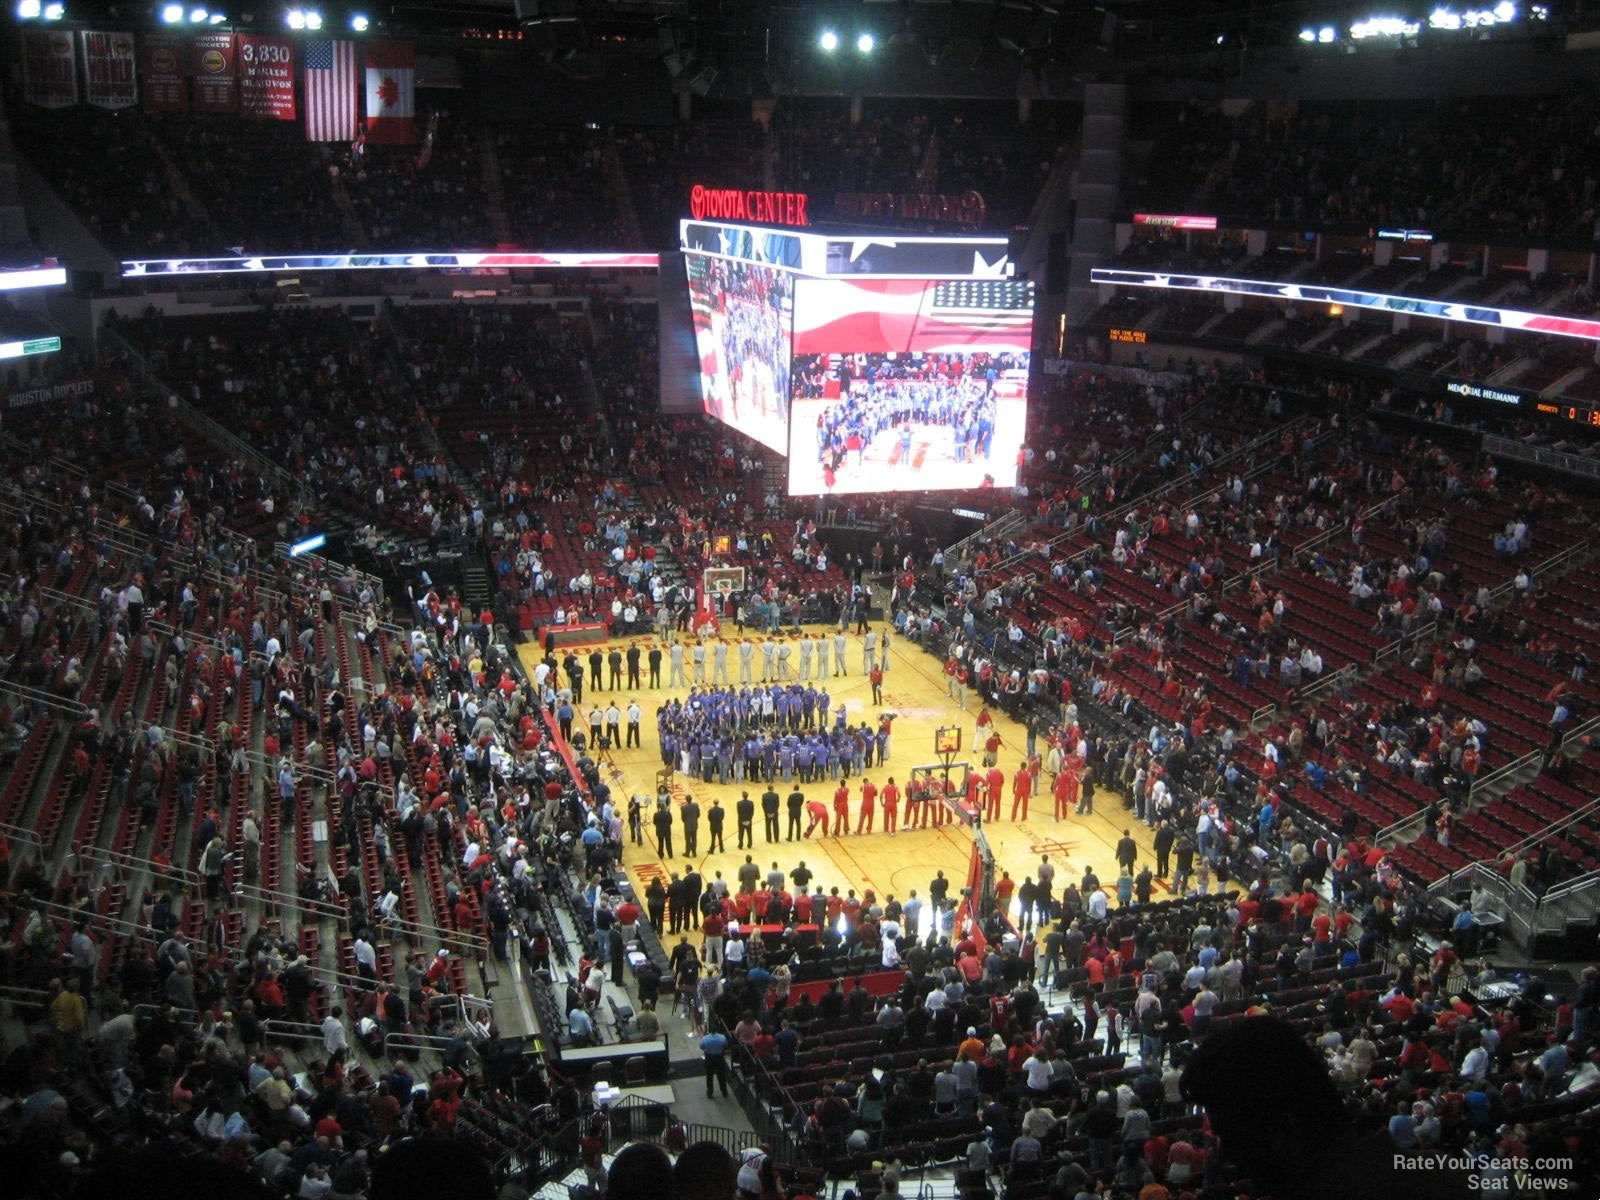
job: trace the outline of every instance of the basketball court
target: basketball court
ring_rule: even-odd
[[[972,861],[973,836],[965,825],[953,817],[941,827],[885,834],[880,804],[875,832],[856,835],[862,777],[881,785],[892,775],[903,789],[913,768],[940,764],[935,737],[940,728],[960,727],[963,747],[973,747],[978,704],[970,691],[965,713],[947,693],[941,662],[915,645],[892,642],[881,707],[872,703],[870,683],[862,668],[863,639],[848,630],[847,676],[827,676],[833,707],[846,706],[851,724],[895,713],[888,763],[849,778],[852,792],[849,835],[767,843],[759,798],[765,783],[706,783],[676,772],[668,785],[676,804],[692,793],[702,810],[696,857],[685,857],[681,824],[674,822],[674,858],[661,857],[649,818],[663,765],[656,733],[655,711],[668,700],[687,695],[688,687],[669,688],[664,660],[661,687],[595,692],[586,685],[578,716],[581,724],[593,698],[616,699],[620,708],[636,697],[644,711],[640,747],[611,749],[600,761],[614,798],[625,811],[628,797],[636,792],[648,798],[642,845],[626,844],[623,863],[640,893],[653,877],[666,880],[695,866],[709,882],[719,872],[736,888],[737,870],[748,852],[765,873],[775,861],[787,874],[802,860],[814,873],[813,887],[873,890],[880,901],[892,894],[903,900],[913,888],[925,899],[929,882],[940,869],[951,882],[950,897],[958,900]],[[996,860],[996,880],[1006,870],[1020,884],[1047,854],[1057,870],[1056,893],[1092,864],[1115,905],[1115,844],[1126,826],[1140,846],[1140,863],[1154,860],[1150,829],[1133,821],[1116,792],[1099,791],[1095,813],[1054,819],[1049,773],[1042,771],[1027,819],[1012,822],[1009,783],[1000,819],[983,826]],[[998,760],[1009,778],[1023,759],[1027,740],[1021,724],[992,709],[994,724],[1005,741]],[[746,789],[756,803],[754,850],[737,850],[736,803]],[[712,854],[705,816],[715,798],[726,811],[725,851]],[[720,639],[728,644],[728,674],[737,687],[739,634],[731,621],[722,626]],[[649,636],[615,640],[621,649],[637,643],[643,656],[642,681],[648,684],[648,651],[661,641]],[[800,786],[808,801],[819,798],[831,806],[837,779]],[[540,646],[528,642],[517,648],[530,674],[540,657]],[[806,626],[805,635],[835,634],[835,626]],[[708,638],[707,682],[713,675],[711,645],[719,638]],[[773,786],[785,798],[795,785],[779,782]],[[781,809],[780,831],[788,830],[787,805]],[[761,677],[761,654],[755,654],[754,676]],[[790,678],[796,678],[797,656],[791,656]],[[798,642],[792,630],[779,636]],[[874,625],[881,640],[886,625]],[[686,645],[685,672],[691,671]],[[969,757],[976,768],[981,754]]]

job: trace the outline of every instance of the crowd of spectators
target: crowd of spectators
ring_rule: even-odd
[[[1594,231],[1596,178],[1585,168],[1585,148],[1597,135],[1595,98],[1587,93],[1576,97],[1462,98],[1405,104],[1350,101],[1253,106],[1234,117],[1197,102],[1152,110],[1141,118],[1155,137],[1146,175],[1132,190],[1133,207],[1185,213],[1199,199],[1201,210],[1278,229],[1397,227],[1427,228],[1454,240],[1473,237],[1588,244]]]
[[[535,1076],[508,1094],[471,1068],[491,1025],[468,1016],[465,944],[501,959],[519,926],[571,1043],[617,1035],[606,1001],[628,996],[619,942],[644,916],[700,930],[671,964],[704,1038],[708,1091],[729,1061],[788,1122],[795,1154],[865,1166],[964,1157],[971,1171],[1002,1161],[1017,1192],[1177,1194],[1222,1181],[1224,1158],[1284,1191],[1230,1128],[1230,1101],[1277,1085],[1239,1072],[1238,1058],[1279,1063],[1334,1144],[1381,1129],[1395,1144],[1554,1154],[1591,1121],[1594,976],[1566,1016],[1475,999],[1448,940],[1417,957],[1427,913],[1406,888],[1418,862],[1373,849],[1380,814],[1429,813],[1429,837],[1446,848],[1477,771],[1543,745],[1547,775],[1567,779],[1561,740],[1592,698],[1581,641],[1539,618],[1554,597],[1532,567],[1582,535],[1577,501],[1426,436],[1398,434],[1361,390],[1320,380],[1314,393],[1213,368],[1155,385],[1091,374],[1040,408],[1044,435],[1025,457],[1024,529],[944,564],[894,505],[862,505],[883,530],[874,558],[899,565],[892,627],[1028,728],[1026,786],[1040,794],[1081,771],[1077,805],[1117,803],[1156,831],[1153,863],[1118,849],[1113,906],[1099,879],[1057,880],[1047,862],[999,890],[1022,927],[1012,942],[999,913],[949,927],[937,878],[924,914],[891,896],[781,898],[801,867],[718,887],[647,895],[631,923],[604,898],[635,814],[600,776],[594,730],[565,737],[559,713],[582,702],[583,666],[548,647],[545,674],[519,678],[495,603],[476,613],[445,585],[390,599],[356,572],[265,566],[262,547],[337,509],[427,541],[477,547],[512,604],[580,618],[687,621],[680,581],[725,558],[750,568],[746,615],[847,618],[866,555],[833,555],[825,522],[775,495],[761,456],[724,429],[654,411],[654,308],[607,300],[580,322],[535,306],[403,305],[364,322],[326,309],[112,323],[155,375],[304,485],[178,433],[117,349],[91,365],[97,390],[7,431],[34,455],[0,498],[10,529],[0,671],[48,696],[7,708],[4,823],[139,857],[171,877],[139,893],[79,862],[55,875],[38,849],[9,865],[5,981],[25,987],[32,1043],[8,1062],[11,1146],[63,1188],[88,1176],[119,1135],[180,1138],[281,1193],[363,1193],[384,1148],[414,1133],[457,1134],[488,1152],[527,1149],[528,1100],[577,1116],[576,1090]],[[813,187],[953,186],[990,171],[987,134],[886,117],[774,132]],[[550,217],[550,162],[567,162],[598,191],[610,170],[605,139],[574,133],[550,159],[545,136],[459,132],[440,121],[430,186],[466,195],[492,135],[513,223]],[[372,200],[428,171],[405,151],[340,176],[361,224],[410,237],[419,211]],[[287,221],[333,176],[266,132]],[[198,125],[175,123],[161,134],[180,163],[219,155],[219,182],[245,170]],[[606,936],[569,972],[552,905],[571,901]],[[261,234],[243,193],[194,191],[221,237]],[[1389,645],[1397,664],[1328,696],[1306,691]],[[235,887],[258,882],[288,895],[301,926],[248,907]],[[883,987],[792,991],[839,966],[893,976]],[[655,1014],[649,968],[636,977],[642,1034]],[[742,929],[757,911],[790,929],[769,942]],[[1032,189],[1049,159],[1006,158]],[[402,1044],[440,1054],[437,1071],[409,1066]],[[642,137],[620,154],[626,171],[657,151]],[[1556,708],[1549,720],[1518,705],[1529,690]],[[1517,880],[1548,883],[1555,867],[1541,860]],[[934,145],[941,174],[916,180]],[[708,539],[733,530],[726,557]]]
[[[348,199],[371,248],[438,251],[492,247],[501,240],[493,228],[488,205],[484,204],[485,170],[478,143],[480,132],[471,124],[443,111],[418,114],[417,123],[423,134],[423,146],[362,145],[358,153],[338,148],[328,169]]]

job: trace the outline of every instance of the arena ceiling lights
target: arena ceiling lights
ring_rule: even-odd
[[[1389,14],[1375,14],[1353,22],[1347,28],[1348,38],[1357,42],[1383,38],[1398,39],[1416,37],[1425,29],[1436,32],[1476,31],[1505,26],[1518,20],[1520,13],[1514,0],[1500,0],[1493,7],[1455,9],[1444,4],[1433,8],[1426,17]],[[1298,40],[1305,44],[1332,44],[1340,39],[1339,31],[1331,24],[1318,27],[1305,27],[1299,31]],[[1548,7],[1534,4],[1527,13],[1533,21],[1548,20]]]

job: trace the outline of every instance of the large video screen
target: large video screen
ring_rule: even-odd
[[[704,411],[779,453],[786,451],[788,439],[794,285],[791,274],[774,268],[698,253],[685,253],[685,264],[700,370],[700,385]]]
[[[805,280],[796,289],[788,492],[793,495],[1015,487],[1025,431],[1033,307],[1031,284],[1013,280]]]

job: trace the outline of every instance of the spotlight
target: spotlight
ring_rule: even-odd
[[[190,11],[188,19],[191,24],[203,24],[207,22],[210,14],[204,7],[196,7]]]
[[[832,29],[826,29],[819,35],[818,44],[822,50],[830,53],[836,50],[839,44],[839,37]]]
[[[1337,34],[1333,27],[1324,27],[1318,32],[1317,39],[1320,44],[1330,44],[1336,40]]]
[[[19,19],[28,20],[40,18],[42,11],[42,5],[41,0],[20,0],[15,11]]]
[[[1316,39],[1316,32],[1308,27],[1300,31],[1298,35],[1298,40],[1304,43],[1314,43]]]
[[[305,25],[306,29],[314,31],[321,29],[323,22],[320,12],[313,10],[307,10],[305,13]]]
[[[305,12],[299,9],[290,9],[286,15],[286,22],[292,30],[304,30],[308,24]]]
[[[212,13],[209,18],[209,24],[213,26],[219,25],[225,23],[227,18],[223,13]]]
[[[860,54],[869,54],[875,49],[875,37],[869,32],[865,32],[859,35],[855,46]]]
[[[44,19],[48,21],[58,21],[64,18],[64,5],[59,2],[55,2],[44,5],[43,13]]]
[[[351,15],[350,22],[351,29],[356,32],[366,32],[369,28],[370,23],[368,17],[362,14]]]
[[[160,14],[162,22],[166,24],[177,24],[183,20],[184,12],[180,4],[167,4],[161,10]]]
[[[1223,45],[1226,40],[1226,35],[1219,33],[1215,38],[1215,44],[1219,46]]]

